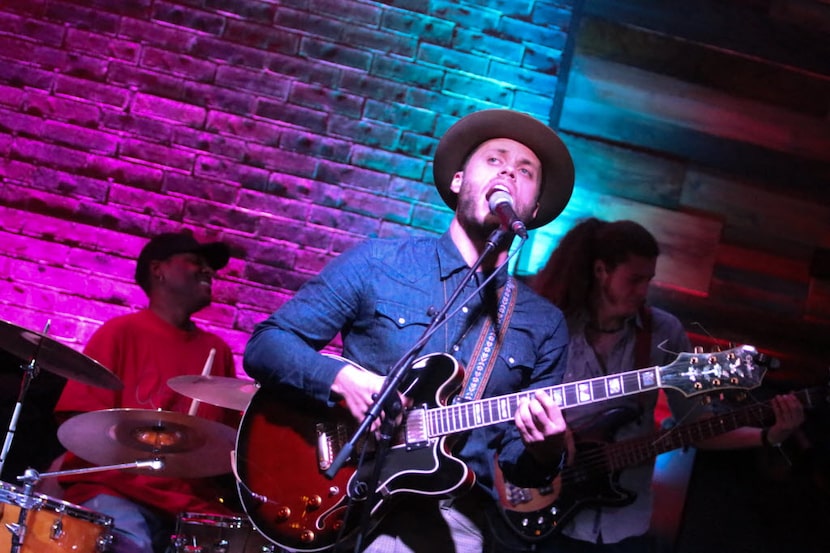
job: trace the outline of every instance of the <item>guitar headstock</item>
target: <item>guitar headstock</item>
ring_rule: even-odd
[[[751,389],[760,386],[766,371],[775,360],[757,351],[752,345],[743,345],[723,351],[710,353],[696,352],[679,354],[675,361],[659,369],[661,387],[670,387],[678,390],[688,397],[702,393],[730,389]]]

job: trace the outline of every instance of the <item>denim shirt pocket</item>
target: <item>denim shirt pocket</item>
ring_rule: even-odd
[[[431,320],[427,313],[428,308],[418,309],[413,306],[387,300],[379,300],[376,304],[376,312],[377,316],[388,320],[390,324],[401,330],[414,326],[423,329],[428,326]]]
[[[504,381],[498,383],[501,389],[491,391],[501,394],[511,392],[518,389],[522,389],[528,386],[532,377],[536,360],[534,353],[530,347],[517,347],[511,343],[511,345],[505,344],[498,353],[500,363],[507,367],[506,375]]]
[[[375,306],[375,324],[380,332],[388,351],[402,353],[414,345],[423,335],[431,320],[427,313],[427,306],[421,309],[405,304],[388,300],[378,300]]]

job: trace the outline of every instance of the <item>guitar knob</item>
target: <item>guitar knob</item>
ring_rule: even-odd
[[[315,535],[313,531],[306,529],[301,532],[299,537],[301,542],[306,543],[310,543],[314,541]]]
[[[283,521],[288,519],[291,515],[291,509],[286,506],[280,506],[276,512],[276,517],[277,521]]]
[[[315,509],[319,508],[322,504],[322,499],[320,496],[315,494],[306,498],[306,504],[307,508],[311,509]]]

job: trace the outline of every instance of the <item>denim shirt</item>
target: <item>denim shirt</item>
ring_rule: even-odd
[[[354,363],[383,375],[421,338],[432,317],[451,296],[469,268],[447,232],[439,238],[423,237],[369,240],[338,256],[265,321],[257,325],[246,347],[243,363],[246,372],[264,386],[288,386],[331,405],[330,389],[343,361],[318,355],[340,332],[343,345],[342,355]],[[501,396],[526,389],[558,385],[563,378],[568,339],[567,328],[560,310],[517,281],[516,301],[505,339],[484,392],[484,397]],[[506,478],[520,485],[544,485],[556,474],[556,467],[540,466],[527,452],[512,421],[473,430],[461,438],[454,451],[476,475],[478,482],[494,496],[492,463],[496,452]],[[470,295],[484,278],[478,273],[467,284],[450,311],[464,306],[431,336],[419,354],[450,353],[466,368],[484,322],[479,315],[485,291]],[[497,276],[497,288],[507,280],[503,273]],[[487,305],[496,306],[498,302],[494,293]]]

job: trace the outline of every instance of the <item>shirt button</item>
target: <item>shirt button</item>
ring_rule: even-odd
[[[469,310],[467,306],[463,306],[462,308],[462,312],[466,314]]]
[[[456,352],[460,350],[460,346],[458,345],[453,345],[452,349],[454,350],[452,351],[456,351]]]
[[[513,357],[509,357],[508,360],[509,364],[512,365],[515,363],[515,359]]]
[[[398,323],[401,324],[401,325],[406,323],[406,319],[402,317],[398,318]]]

